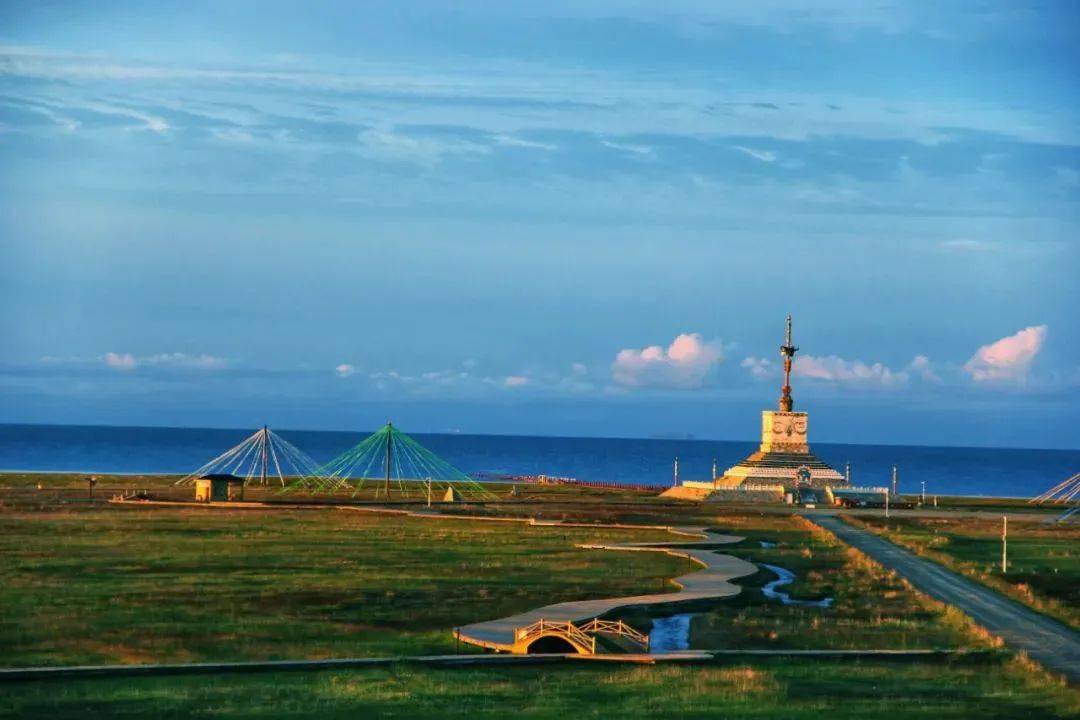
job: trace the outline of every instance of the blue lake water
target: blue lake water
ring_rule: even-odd
[[[413,433],[412,437],[466,473],[548,474],[588,480],[663,486],[671,484],[673,459],[679,456],[681,479],[709,478],[714,457],[721,472],[756,449],[756,442],[684,440],[572,438]],[[0,470],[138,473],[188,473],[252,433],[256,429],[221,429],[84,426],[0,425]],[[1054,485],[1080,469],[1080,450],[1057,450],[813,444],[814,452],[841,471],[850,460],[853,481],[861,485],[887,485],[893,463],[899,467],[900,490],[917,493],[925,480],[928,493],[1028,497]],[[322,463],[360,441],[365,433],[274,430]]]

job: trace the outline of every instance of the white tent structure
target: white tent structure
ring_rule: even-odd
[[[212,474],[228,474],[243,478],[245,485],[257,482],[265,486],[270,478],[276,478],[284,488],[288,477],[310,477],[318,474],[319,466],[313,459],[264,425],[260,430],[175,483],[181,485],[193,484],[196,479]]]
[[[1054,504],[1067,506],[1065,513],[1058,518],[1059,522],[1069,518],[1074,514],[1080,511],[1080,473],[1077,473],[1041,494],[1036,496],[1029,500],[1029,504]]]

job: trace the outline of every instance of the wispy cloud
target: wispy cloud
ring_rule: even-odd
[[[125,372],[131,372],[139,369],[190,370],[209,371],[226,369],[230,363],[224,358],[206,354],[190,354],[177,352],[169,353],[160,353],[138,356],[129,352],[118,352],[110,351],[96,357],[67,357],[45,356],[40,359],[42,364],[51,366],[89,369],[103,365],[110,369]]]
[[[777,364],[768,359],[751,356],[745,358],[741,361],[740,366],[748,370],[754,378],[761,379],[771,377],[777,374]]]
[[[403,162],[424,165],[433,165],[447,155],[478,154],[482,155],[490,152],[489,146],[456,138],[440,138],[407,134],[390,128],[366,130],[360,133],[357,139],[359,153],[373,159],[394,162]]]
[[[508,147],[531,149],[547,151],[555,151],[559,149],[556,144],[524,139],[523,138],[506,135],[495,135],[493,139],[497,145]]]
[[[617,142],[606,140],[601,140],[602,146],[642,159],[652,159],[656,157],[656,151],[654,147],[645,145],[621,142]]]
[[[394,123],[430,117],[433,108],[498,138],[492,142],[541,149],[542,142],[521,139],[520,131],[532,128],[558,128],[593,133],[611,133],[613,127],[622,135],[672,132],[676,126],[679,134],[802,140],[840,136],[935,143],[950,136],[942,128],[998,133],[1037,142],[1074,143],[1079,139],[1075,128],[1046,115],[1013,106],[903,99],[880,100],[862,95],[823,98],[812,89],[770,93],[766,98],[756,88],[726,88],[719,101],[714,87],[684,78],[678,84],[663,76],[638,78],[629,83],[619,74],[516,63],[511,71],[488,72],[484,66],[447,67],[436,74],[426,67],[354,64],[351,73],[329,72],[319,67],[316,57],[261,67],[237,68],[155,64],[96,55],[78,55],[8,46],[0,49],[0,76],[64,82],[62,96],[69,102],[93,103],[96,93],[80,97],[79,86],[114,82],[127,93],[125,107],[113,105],[102,111],[123,113],[139,121],[144,128],[161,134],[173,126],[162,114],[136,108],[134,92],[160,100],[177,94],[175,89],[196,85],[210,93],[242,90],[247,100],[257,99],[267,116],[281,107],[281,92],[324,101],[330,95],[339,112],[372,121]],[[606,146],[645,159],[656,152],[649,146],[609,139]],[[776,152],[741,143],[736,148],[764,162],[777,161]],[[529,108],[528,114],[491,113],[492,108]],[[717,106],[736,111],[718,114]],[[293,114],[300,107],[290,103]]]
[[[139,362],[149,366],[180,367],[207,370],[223,369],[229,364],[225,358],[204,354],[192,355],[178,352],[176,353],[161,353],[140,358]]]
[[[801,377],[838,383],[859,387],[878,388],[894,388],[908,383],[908,374],[903,371],[894,371],[880,362],[868,363],[858,360],[849,360],[833,355],[823,356],[803,355],[793,365],[792,374]]]
[[[772,151],[762,150],[749,147],[736,145],[731,147],[736,150],[743,153],[748,156],[760,161],[767,163],[774,163],[778,158],[777,154]]]
[[[131,371],[137,368],[138,362],[132,354],[128,353],[107,352],[102,357],[103,362],[109,367],[121,371]]]
[[[907,371],[911,374],[927,382],[937,384],[941,384],[943,381],[936,371],[934,365],[928,357],[924,355],[917,355],[907,367]]]
[[[991,245],[985,241],[961,238],[957,239],[948,240],[941,243],[941,247],[945,250],[963,252],[983,252],[989,250]]]
[[[347,363],[341,363],[333,370],[338,377],[345,378],[354,375],[357,370],[354,365]]]

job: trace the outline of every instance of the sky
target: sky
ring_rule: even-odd
[[[369,429],[389,419],[408,431],[633,437],[691,434],[701,438],[752,440],[779,395],[784,316],[794,315],[796,409],[810,411],[810,441],[1078,448],[1080,272],[1080,12],[1075,3],[716,2],[105,2],[0,3],[0,422],[333,429]]]

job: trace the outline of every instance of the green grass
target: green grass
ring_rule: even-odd
[[[596,488],[574,485],[517,483],[517,495],[510,496],[512,483],[481,483],[490,495],[482,499],[516,503],[554,503],[567,502],[575,505],[620,502],[640,502],[652,500],[661,488],[654,492],[623,488]],[[59,501],[85,501],[89,496],[88,473],[54,473],[8,472],[0,474],[0,499],[14,505],[48,506]],[[301,489],[283,489],[278,479],[270,478],[266,487],[254,482],[245,486],[245,499],[281,503],[298,502],[386,502],[381,480],[366,480],[360,489],[341,490],[331,493]],[[97,482],[92,492],[101,501],[124,491],[145,490],[157,499],[192,501],[194,493],[193,485],[175,486],[181,475],[141,474],[124,475],[96,474]],[[426,496],[426,485],[421,481],[406,481],[400,484],[396,480],[391,483],[389,503],[423,504]],[[465,487],[463,491],[470,499],[479,499]],[[295,478],[285,478],[290,486]],[[434,498],[436,503],[441,496],[439,492]]]
[[[590,552],[574,548],[577,543],[672,538],[668,533],[540,527],[503,523],[420,519],[330,509],[290,511],[110,507],[42,512],[0,512],[0,601],[6,617],[0,629],[0,665],[309,658],[454,652],[451,627],[510,614],[557,601],[658,591],[666,579],[686,571],[684,563],[663,554]]]
[[[736,580],[745,590],[733,599],[704,608],[691,620],[691,648],[822,649],[909,649],[990,647],[993,641],[957,612],[912,590],[901,579],[835,539],[832,535],[802,519],[789,516],[727,513],[713,519],[716,530],[746,537],[744,541],[722,551],[751,561],[784,567],[797,575],[797,581],[781,589],[796,599],[814,600],[829,597],[834,600],[829,608],[787,605],[762,595],[761,586],[777,577],[764,567],[753,576]],[[764,540],[774,547],[761,547]]]
[[[1019,661],[970,664],[801,662],[781,659],[744,664],[699,666],[613,666],[582,664],[570,666],[485,669],[427,669],[405,666],[350,671],[154,678],[6,684],[0,694],[0,713],[23,718],[248,718],[500,718],[512,715],[517,718],[714,718],[718,717],[859,720],[871,717],[965,719],[1078,717],[1077,693]]]
[[[1040,611],[1080,629],[1080,527],[1075,524],[1049,524],[1033,520],[1012,520],[1009,524],[1008,551],[1008,571],[1003,575],[1000,570],[1002,521],[997,518],[875,518],[859,518],[862,524],[917,552],[995,588]]]
[[[575,543],[674,539],[665,532],[528,526],[521,524],[379,515],[346,510],[222,509],[60,503],[32,492],[33,502],[6,503],[0,510],[0,596],[6,615],[0,630],[0,664],[11,665],[304,658],[453,653],[452,627],[564,600],[654,592],[688,569],[685,561],[663,555],[578,550]],[[453,670],[400,666],[349,671],[14,683],[0,686],[0,715],[24,717],[453,717],[658,717],[863,718],[888,713],[890,717],[1077,717],[1077,694],[1029,662],[986,659],[955,662],[848,663],[775,659],[728,665],[639,667],[591,665]],[[606,504],[592,491],[578,504],[571,489],[559,488],[536,506],[545,517],[585,522],[701,523],[748,538],[729,552],[796,571],[800,581],[785,589],[799,597],[835,597],[833,609],[791,608],[763,599],[758,588],[772,576],[761,572],[743,581],[745,593],[710,609],[693,626],[692,641],[698,647],[983,647],[992,643],[962,616],[927,599],[798,517],[739,509]]]

